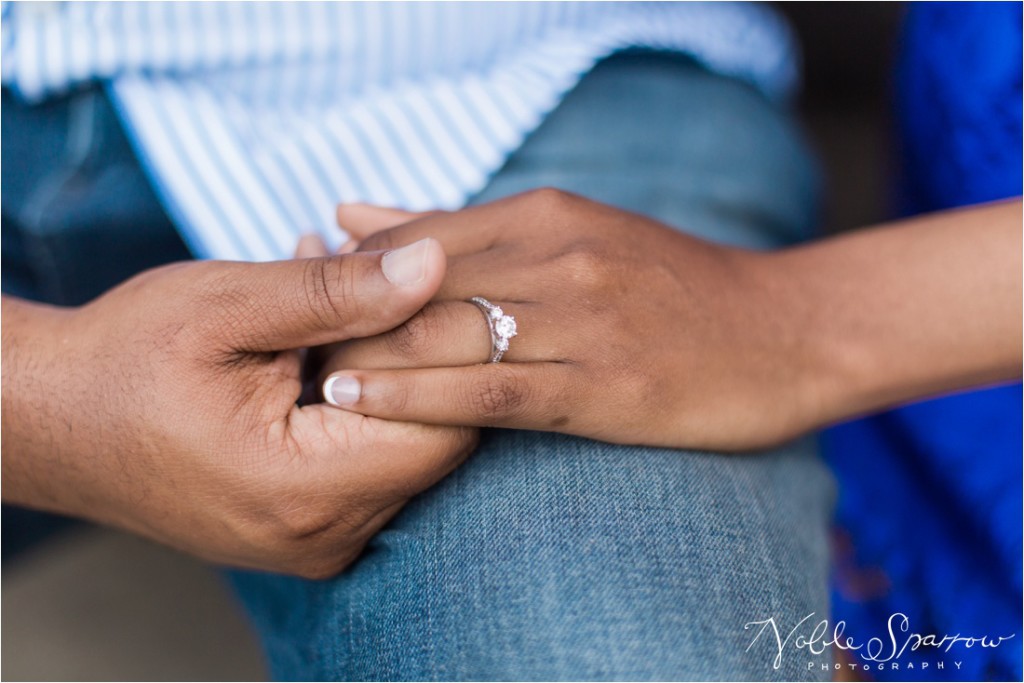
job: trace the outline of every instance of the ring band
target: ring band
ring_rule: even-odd
[[[492,347],[489,362],[496,363],[500,361],[509,348],[509,341],[517,335],[517,325],[514,317],[504,313],[500,307],[491,303],[482,297],[473,297],[469,301],[479,307],[485,316],[491,336]]]

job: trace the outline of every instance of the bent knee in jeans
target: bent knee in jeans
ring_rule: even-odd
[[[830,674],[804,652],[786,651],[776,669],[777,643],[743,625],[772,617],[784,629],[810,614],[827,615],[827,528],[833,495],[831,480],[810,440],[758,455],[724,455],[610,445],[572,437],[531,432],[488,431],[478,452],[436,487],[416,498],[370,543],[364,556],[340,577],[323,583],[243,573],[235,580],[263,638],[275,675],[282,678],[401,679],[828,679]],[[791,119],[749,88],[675,58],[634,56],[610,59],[586,76],[475,200],[485,201],[541,185],[552,185],[646,214],[704,237],[757,248],[801,240],[812,224],[818,189],[813,163]]]
[[[756,632],[743,625],[771,617],[782,627],[813,613],[827,617],[827,526],[832,500],[832,482],[807,441],[768,453],[741,456],[610,445],[568,436],[530,432],[488,432],[477,454],[442,483],[414,501],[371,543],[361,561],[335,580],[320,583],[240,574],[237,581],[259,624],[278,675],[301,678],[502,680],[509,679],[791,679],[825,677],[820,665],[808,670],[808,657],[787,652],[779,669],[773,667],[777,646],[766,634],[750,646]]]

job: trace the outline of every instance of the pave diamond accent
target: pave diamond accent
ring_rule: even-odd
[[[501,307],[494,305],[482,297],[474,297],[469,301],[478,306],[485,315],[492,341],[492,351],[490,362],[494,363],[499,362],[504,354],[508,350],[510,339],[517,335],[517,325],[514,317],[505,314]]]

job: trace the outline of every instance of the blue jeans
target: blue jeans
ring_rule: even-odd
[[[414,500],[370,543],[360,561],[331,581],[309,581],[249,571],[230,574],[262,638],[274,677],[289,679],[520,680],[543,679],[829,679],[821,665],[830,659],[787,651],[778,670],[772,666],[778,648],[765,635],[750,647],[754,633],[743,625],[772,616],[784,627],[811,613],[827,617],[827,529],[833,498],[833,485],[810,438],[766,453],[739,456],[608,444],[555,434],[492,429],[467,464]],[[651,216],[707,238],[762,248],[794,242],[806,237],[814,220],[818,187],[810,156],[790,119],[746,86],[708,73],[682,59],[654,54],[625,54],[601,63],[527,141],[475,201],[484,201],[543,184],[556,186]]]

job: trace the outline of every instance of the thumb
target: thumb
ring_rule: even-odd
[[[420,310],[438,290],[446,270],[446,258],[440,244],[432,238],[426,238],[407,246],[387,252],[367,252],[328,257],[240,265],[245,269],[232,279],[236,289],[220,299],[239,311],[226,313],[235,324],[231,327],[232,345],[238,351],[269,352],[314,346],[374,335],[395,328]]]

